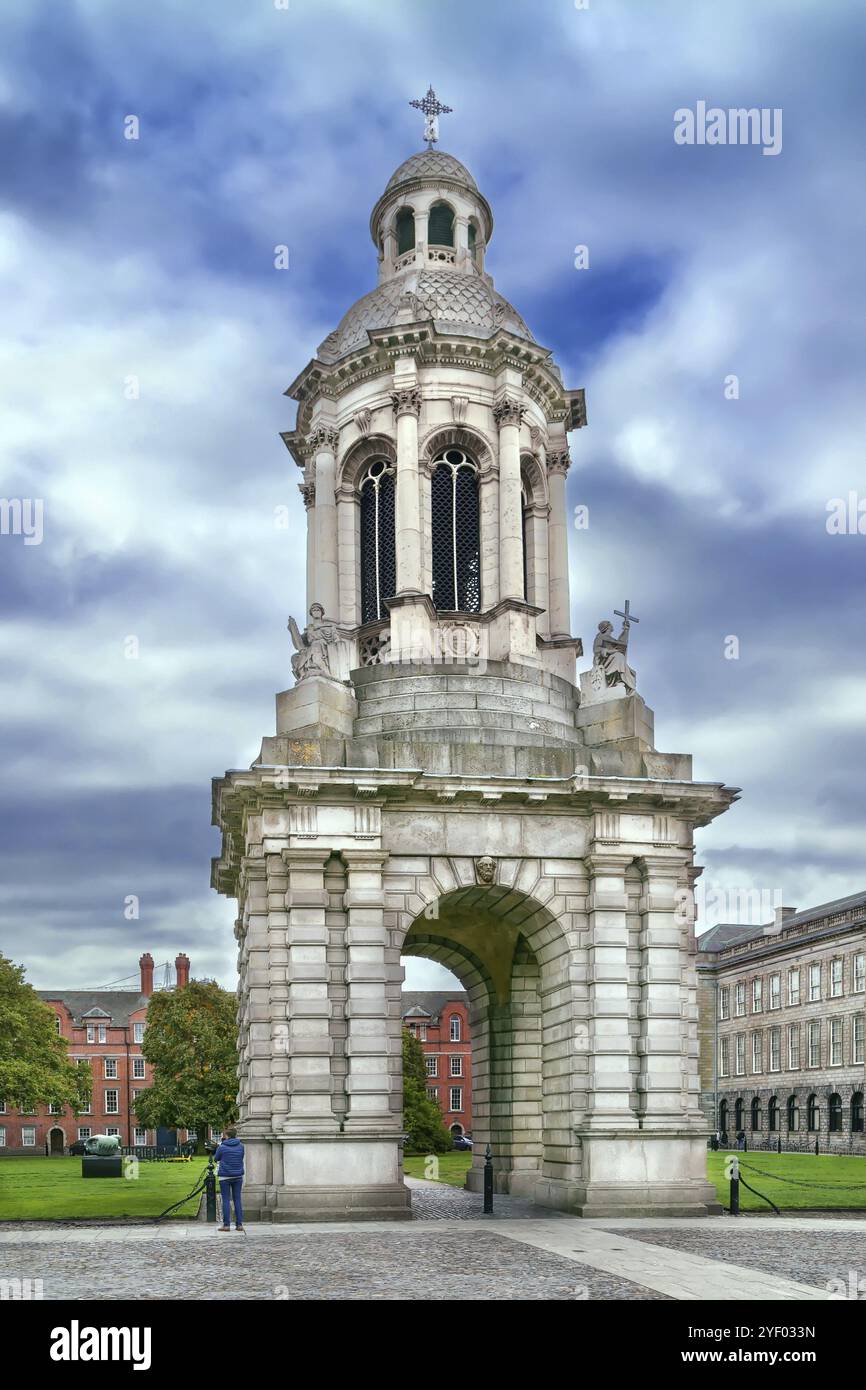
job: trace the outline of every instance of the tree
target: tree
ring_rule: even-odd
[[[452,1150],[452,1137],[445,1127],[439,1105],[427,1097],[427,1079],[424,1053],[419,1040],[404,1028],[402,1052],[403,1060],[403,1127],[407,1137],[405,1141],[405,1152],[418,1154],[441,1153]]]
[[[52,1104],[79,1112],[87,1108],[90,1098],[90,1067],[81,1067],[67,1058],[68,1041],[57,1033],[57,1015],[25,980],[23,968],[0,954],[0,1097],[8,1106],[25,1112],[33,1110],[40,1104]]]
[[[142,1047],[143,1056],[154,1067],[154,1084],[140,1092],[135,1102],[138,1122],[149,1129],[164,1126],[194,1130],[197,1136],[197,1151],[202,1152],[209,1125],[216,1128],[233,1122],[236,1117],[237,1067],[236,997],[213,982],[192,980],[183,989],[158,993],[150,998]]]

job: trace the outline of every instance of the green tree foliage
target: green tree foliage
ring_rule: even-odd
[[[136,1097],[136,1113],[140,1125],[150,1128],[161,1126],[195,1129],[201,1153],[209,1125],[217,1128],[233,1122],[236,1117],[237,1067],[236,997],[211,981],[191,981],[182,989],[157,993],[150,999],[142,1048],[143,1056],[154,1067],[154,1084]]]
[[[404,1027],[402,1052],[403,1058],[403,1125],[406,1135],[405,1152],[417,1154],[442,1153],[452,1150],[452,1138],[444,1124],[439,1106],[427,1097],[427,1080],[424,1054],[420,1042]]]
[[[78,1112],[85,1109],[90,1099],[90,1067],[80,1067],[67,1058],[68,1041],[56,1032],[56,1015],[25,980],[23,968],[0,954],[0,1097],[8,1107],[29,1112],[41,1104],[52,1104]]]

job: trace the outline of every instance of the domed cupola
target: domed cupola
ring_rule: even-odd
[[[456,157],[442,151],[430,149],[411,155],[393,174],[372,212],[370,224],[371,235],[379,252],[380,280],[411,271],[445,267],[472,275],[483,275],[485,250],[493,230],[493,217],[489,204],[480,192],[472,175]]]

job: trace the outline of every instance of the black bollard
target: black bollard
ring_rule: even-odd
[[[212,1155],[209,1154],[207,1171],[205,1179],[206,1218],[207,1222],[215,1222],[217,1218],[216,1189],[216,1182]]]
[[[819,1157],[819,1141],[816,1137],[815,1144],[815,1155]]]
[[[777,1153],[781,1154],[782,1150],[782,1142],[780,1137],[777,1142]]]
[[[735,1158],[731,1160],[730,1195],[730,1215],[739,1215],[739,1161]]]
[[[483,1214],[493,1214],[493,1171],[491,1147],[488,1142],[485,1152],[485,1160],[483,1176]]]

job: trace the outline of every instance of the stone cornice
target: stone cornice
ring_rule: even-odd
[[[590,817],[601,807],[612,806],[618,811],[647,814],[675,799],[695,825],[707,824],[730,805],[737,792],[719,783],[667,782],[659,779],[621,778],[578,774],[567,778],[473,777],[426,773],[418,769],[397,769],[322,767],[274,767],[257,765],[247,771],[231,771],[213,782],[213,823],[224,830],[223,854],[212,861],[212,885],[223,893],[234,893],[244,849],[244,827],[247,815],[296,803],[313,794],[318,804],[357,805],[357,787],[364,787],[364,796],[373,795],[384,809],[441,811],[451,805],[462,811],[488,812],[495,804],[498,814],[531,812],[543,801],[544,814]],[[647,842],[632,842],[622,834],[610,851],[633,859],[647,856]],[[682,851],[672,845],[670,860],[681,858]]]
[[[440,332],[431,319],[422,324],[403,324],[367,331],[369,340],[333,364],[313,358],[284,393],[299,403],[297,429],[283,433],[282,438],[297,460],[291,441],[310,429],[312,409],[318,398],[336,401],[348,388],[389,375],[398,357],[412,356],[418,364],[457,367],[493,378],[507,366],[516,367],[523,375],[523,394],[540,408],[548,425],[557,423],[570,430],[587,421],[580,407],[583,391],[565,391],[550,350],[498,328],[485,338]]]

